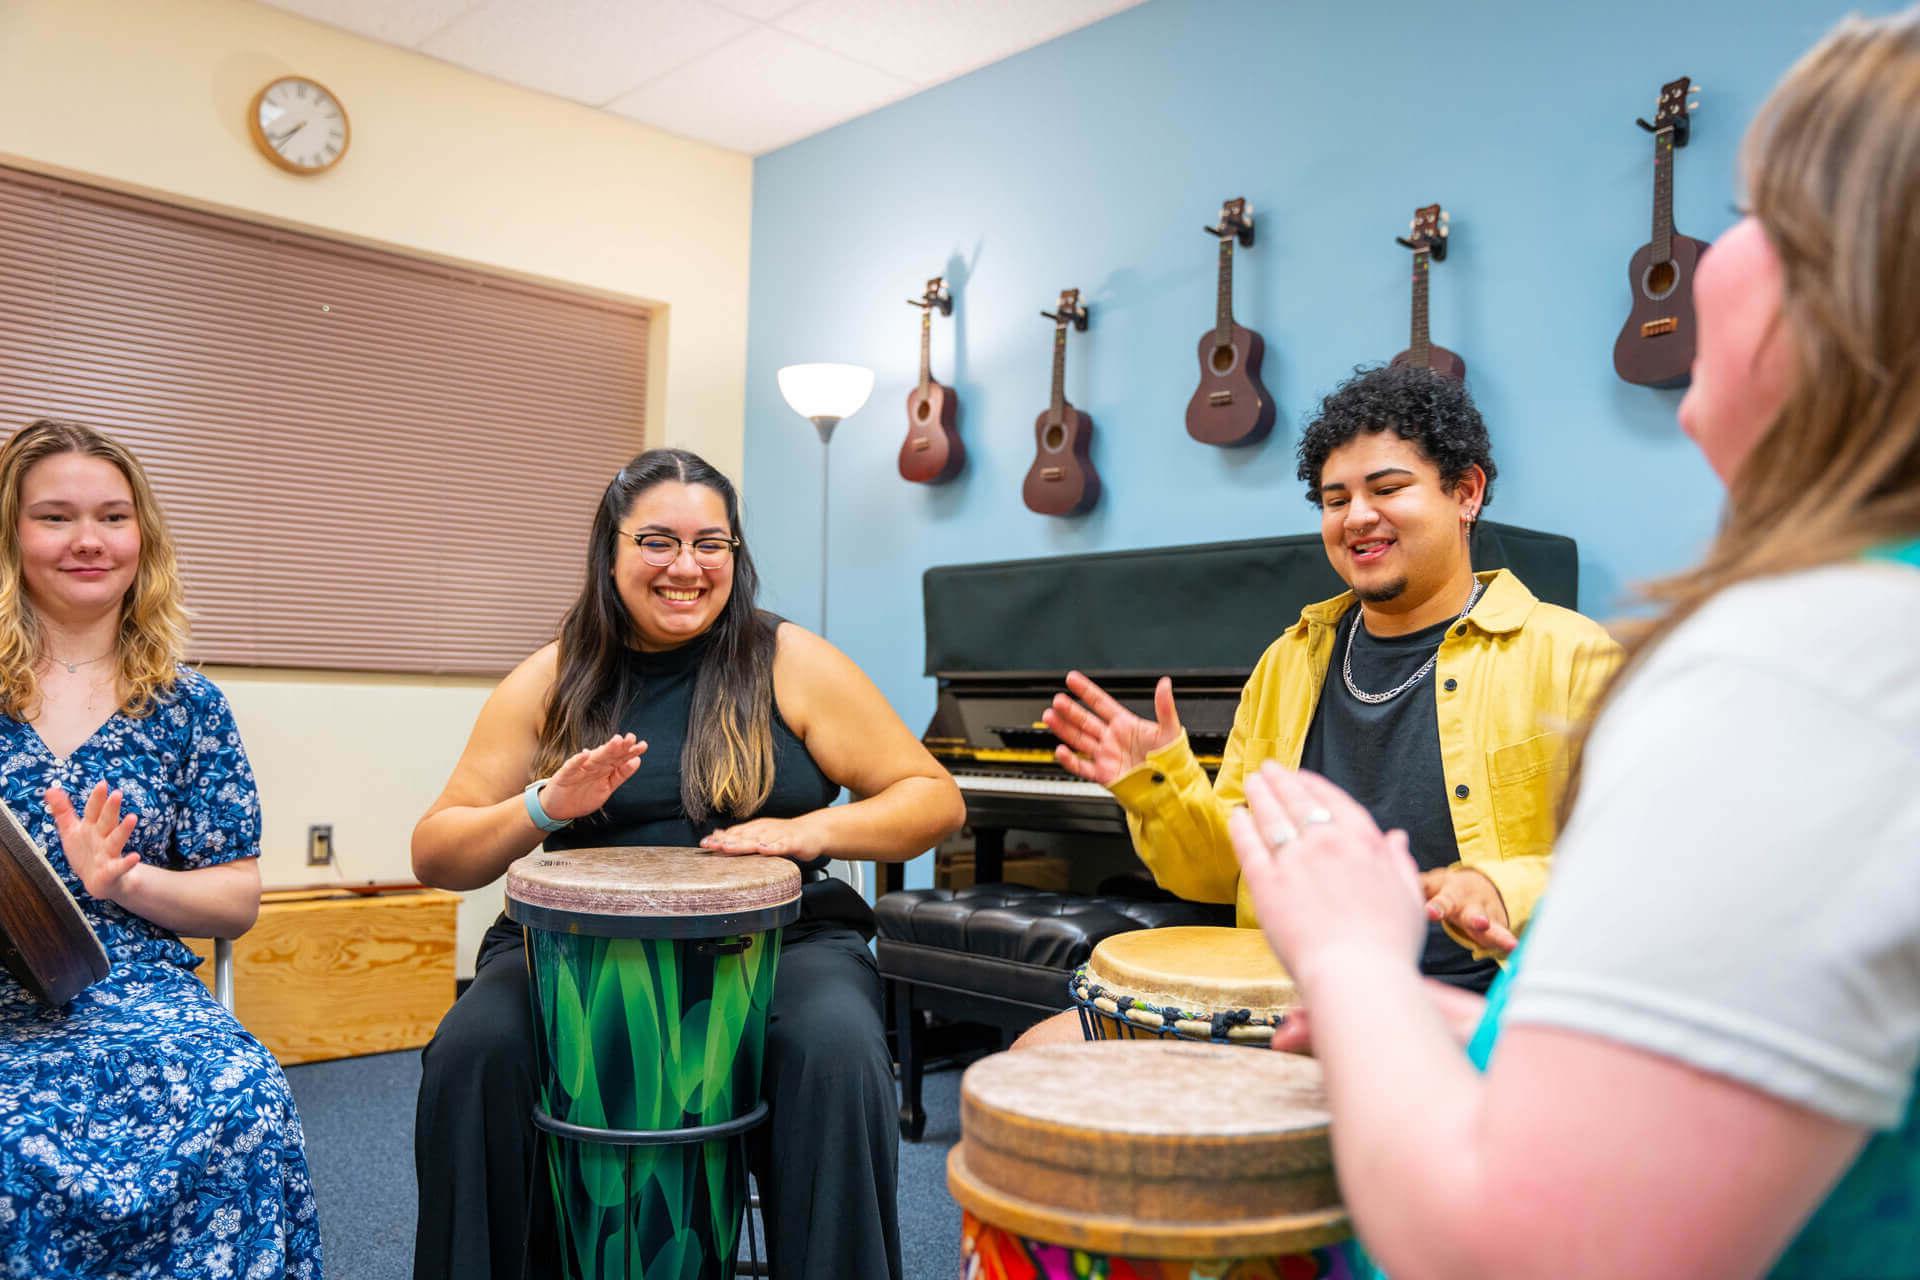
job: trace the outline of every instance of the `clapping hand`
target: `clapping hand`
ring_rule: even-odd
[[[142,862],[138,852],[125,852],[125,846],[138,821],[134,814],[122,815],[122,795],[102,781],[89,792],[84,813],[77,813],[69,796],[56,785],[47,788],[42,797],[55,822],[66,858],[88,894],[98,900],[118,902]]]
[[[1150,721],[1135,715],[1085,675],[1075,670],[1067,674],[1068,694],[1056,694],[1050,707],[1042,712],[1042,721],[1063,744],[1055,750],[1056,759],[1069,773],[1104,786],[1145,762],[1148,754],[1175,741],[1182,731],[1175,709],[1170,678],[1162,677],[1156,685],[1154,699],[1155,719]]]
[[[540,807],[553,819],[573,820],[596,812],[604,806],[615,789],[633,776],[640,766],[647,744],[630,733],[615,735],[596,748],[575,753],[562,764],[540,793]]]
[[[1229,821],[1230,836],[1264,932],[1290,973],[1310,998],[1316,976],[1345,957],[1414,967],[1426,937],[1425,895],[1403,831],[1382,833],[1366,810],[1338,787],[1313,773],[1289,771],[1270,761],[1245,777],[1246,808],[1236,809]]]

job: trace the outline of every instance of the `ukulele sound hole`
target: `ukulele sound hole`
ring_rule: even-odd
[[[1230,345],[1220,345],[1213,349],[1210,359],[1210,365],[1215,374],[1225,374],[1231,371],[1237,362],[1234,348]]]
[[[923,422],[929,418],[931,410],[929,401],[923,399],[917,405],[915,411],[915,415],[917,419]]]
[[[1678,283],[1678,271],[1674,262],[1669,262],[1652,264],[1647,270],[1643,278],[1643,290],[1652,300],[1662,300],[1672,294]]]
[[[1066,432],[1064,426],[1059,423],[1049,423],[1042,432],[1042,445],[1048,452],[1057,452],[1064,446],[1066,439]]]

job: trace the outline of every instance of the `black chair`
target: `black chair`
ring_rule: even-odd
[[[1163,895],[1123,896],[1122,891],[1077,896],[1003,883],[964,888],[907,890],[884,895],[876,908],[878,963],[889,984],[902,1090],[900,1121],[903,1137],[918,1141],[925,1129],[921,1085],[927,1051],[927,1018],[931,1015],[998,1028],[1004,1035],[1016,1035],[1044,1017],[1069,1007],[1068,977],[1104,938],[1130,930],[1178,925],[1232,925],[1232,905],[1191,903]],[[1103,890],[1125,890],[1125,885],[1108,883]]]

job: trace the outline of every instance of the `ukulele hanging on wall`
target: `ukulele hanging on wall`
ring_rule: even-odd
[[[907,481],[936,485],[950,480],[964,467],[965,449],[956,429],[958,402],[955,391],[933,379],[930,370],[930,340],[931,318],[936,309],[944,316],[951,316],[953,301],[941,276],[928,281],[923,297],[908,304],[922,309],[919,380],[906,398],[908,433],[897,458],[900,473]]]
[[[1630,383],[1655,387],[1679,387],[1688,384],[1696,340],[1692,287],[1697,264],[1708,243],[1674,232],[1672,208],[1674,150],[1687,144],[1691,133],[1688,94],[1698,90],[1686,76],[1662,86],[1653,123],[1636,119],[1636,123],[1654,135],[1652,240],[1635,252],[1628,267],[1633,306],[1614,346],[1614,366],[1619,377]]]
[[[1030,509],[1042,515],[1078,515],[1091,509],[1100,497],[1101,485],[1089,455],[1094,426],[1090,417],[1070,404],[1064,397],[1064,376],[1068,326],[1084,332],[1088,328],[1089,310],[1079,302],[1078,289],[1062,290],[1056,311],[1040,313],[1055,322],[1051,401],[1049,408],[1038,416],[1035,425],[1037,452],[1023,484],[1023,500]]]
[[[1416,209],[1408,237],[1396,237],[1396,242],[1413,251],[1410,345],[1390,361],[1394,365],[1411,364],[1430,368],[1444,376],[1459,380],[1464,379],[1466,367],[1463,359],[1455,353],[1430,342],[1428,324],[1428,285],[1431,263],[1446,260],[1450,218],[1438,203]]]
[[[1216,324],[1199,339],[1200,383],[1187,407],[1186,430],[1196,441],[1228,447],[1258,442],[1268,434],[1275,421],[1275,407],[1259,377],[1265,347],[1261,335],[1234,322],[1232,315],[1232,276],[1234,243],[1250,249],[1256,240],[1251,208],[1243,197],[1224,202],[1218,226],[1203,229],[1218,239],[1219,269]]]

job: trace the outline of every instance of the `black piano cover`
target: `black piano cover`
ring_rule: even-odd
[[[1216,670],[1246,672],[1307,604],[1339,594],[1345,587],[1331,568],[1317,534],[938,567],[926,571],[923,582],[927,675],[1009,671],[1055,672],[1073,668],[1100,671]],[[1569,608],[1577,608],[1578,562],[1576,543],[1567,537],[1483,521],[1475,529],[1472,551],[1476,569],[1510,567],[1538,597]]]

